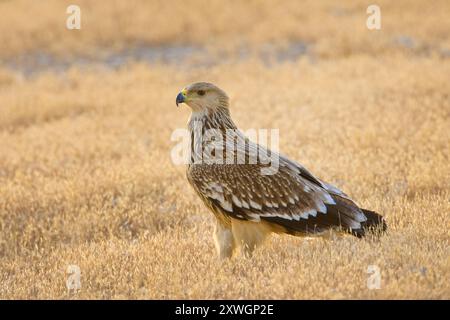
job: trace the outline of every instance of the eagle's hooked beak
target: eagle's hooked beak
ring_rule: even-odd
[[[178,108],[178,104],[183,103],[186,101],[186,90],[184,89],[177,95],[176,100],[176,104]]]

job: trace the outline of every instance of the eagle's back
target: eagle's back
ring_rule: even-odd
[[[229,224],[231,219],[270,223],[290,234],[311,234],[320,233],[331,228],[337,228],[358,236],[364,236],[366,226],[380,226],[385,230],[385,223],[380,215],[360,209],[349,197],[337,188],[321,181],[299,164],[282,155],[273,152],[249,140],[235,128],[230,128],[213,115],[204,114],[188,123],[191,130],[191,160],[186,172],[188,180],[203,201],[222,223]],[[205,141],[200,139],[208,128],[217,128],[223,137],[222,141]],[[277,157],[277,170],[271,174],[263,174],[273,156]],[[228,163],[225,158],[231,154],[234,159],[247,159],[245,163]],[[225,137],[233,134],[237,137],[231,145]],[[264,151],[263,156],[254,158],[256,149]],[[210,152],[204,153],[206,149],[215,150],[213,160]],[[219,153],[222,157],[222,161],[214,161]],[[231,133],[223,128],[236,130]],[[226,124],[233,121],[227,119]],[[250,158],[255,161],[249,163]]]

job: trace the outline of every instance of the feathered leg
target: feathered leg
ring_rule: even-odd
[[[254,222],[232,219],[232,232],[234,239],[235,244],[240,247],[241,252],[247,257],[251,256],[256,247],[263,243],[267,237],[271,232],[270,228],[263,222]]]
[[[234,241],[232,232],[230,228],[226,226],[217,219],[214,232],[214,236],[215,244],[218,254],[221,259],[230,258],[232,257],[235,245],[234,246]]]

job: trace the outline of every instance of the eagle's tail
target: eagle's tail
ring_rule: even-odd
[[[368,233],[366,232],[371,232],[372,234],[379,235],[387,230],[387,225],[384,218],[379,214],[373,211],[368,210],[364,209],[361,209],[368,221],[361,223],[362,227],[361,229],[353,229],[351,233],[358,237],[363,237]]]

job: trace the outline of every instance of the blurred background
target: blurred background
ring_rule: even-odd
[[[330,299],[450,298],[449,236],[450,188],[449,148],[450,106],[450,0],[376,1],[381,11],[381,29],[367,29],[369,1],[217,1],[186,1],[0,0],[0,299],[136,299],[167,298]],[[385,215],[390,232],[377,243],[346,238],[333,241],[305,241],[299,238],[276,236],[250,260],[238,258],[223,262],[217,261],[212,236],[214,219],[185,181],[185,167],[172,164],[170,153],[176,143],[170,139],[174,129],[185,128],[190,112],[186,106],[175,108],[175,98],[180,89],[195,81],[212,81],[230,95],[232,116],[241,129],[280,129],[280,151],[298,161],[320,178],[338,186],[363,206]],[[381,290],[369,290],[366,284],[369,265],[377,265],[382,273]],[[80,7],[81,30],[66,28],[68,5]],[[68,268],[81,271],[81,288],[74,290],[66,286]]]
[[[310,60],[338,58],[364,54],[378,57],[395,54],[408,54],[414,57],[434,56],[444,59],[450,56],[449,21],[449,1],[378,1],[382,16],[382,29],[377,31],[366,28],[368,2],[356,0],[341,4],[335,1],[216,1],[193,0],[188,3],[181,1],[142,1],[138,0],[98,2],[86,0],[77,2],[54,0],[39,1],[4,0],[0,2],[2,16],[0,26],[3,31],[0,35],[2,61],[4,65],[28,73],[44,69],[57,70],[65,69],[74,64],[84,65],[92,63],[100,63],[110,67],[117,67],[127,62],[136,60],[151,63],[157,60],[172,64],[183,64],[192,59],[192,66],[207,66],[228,62],[232,59],[242,60],[254,55],[266,63],[291,61],[306,55]],[[66,7],[75,3],[81,10],[81,30],[68,30],[66,26]]]

